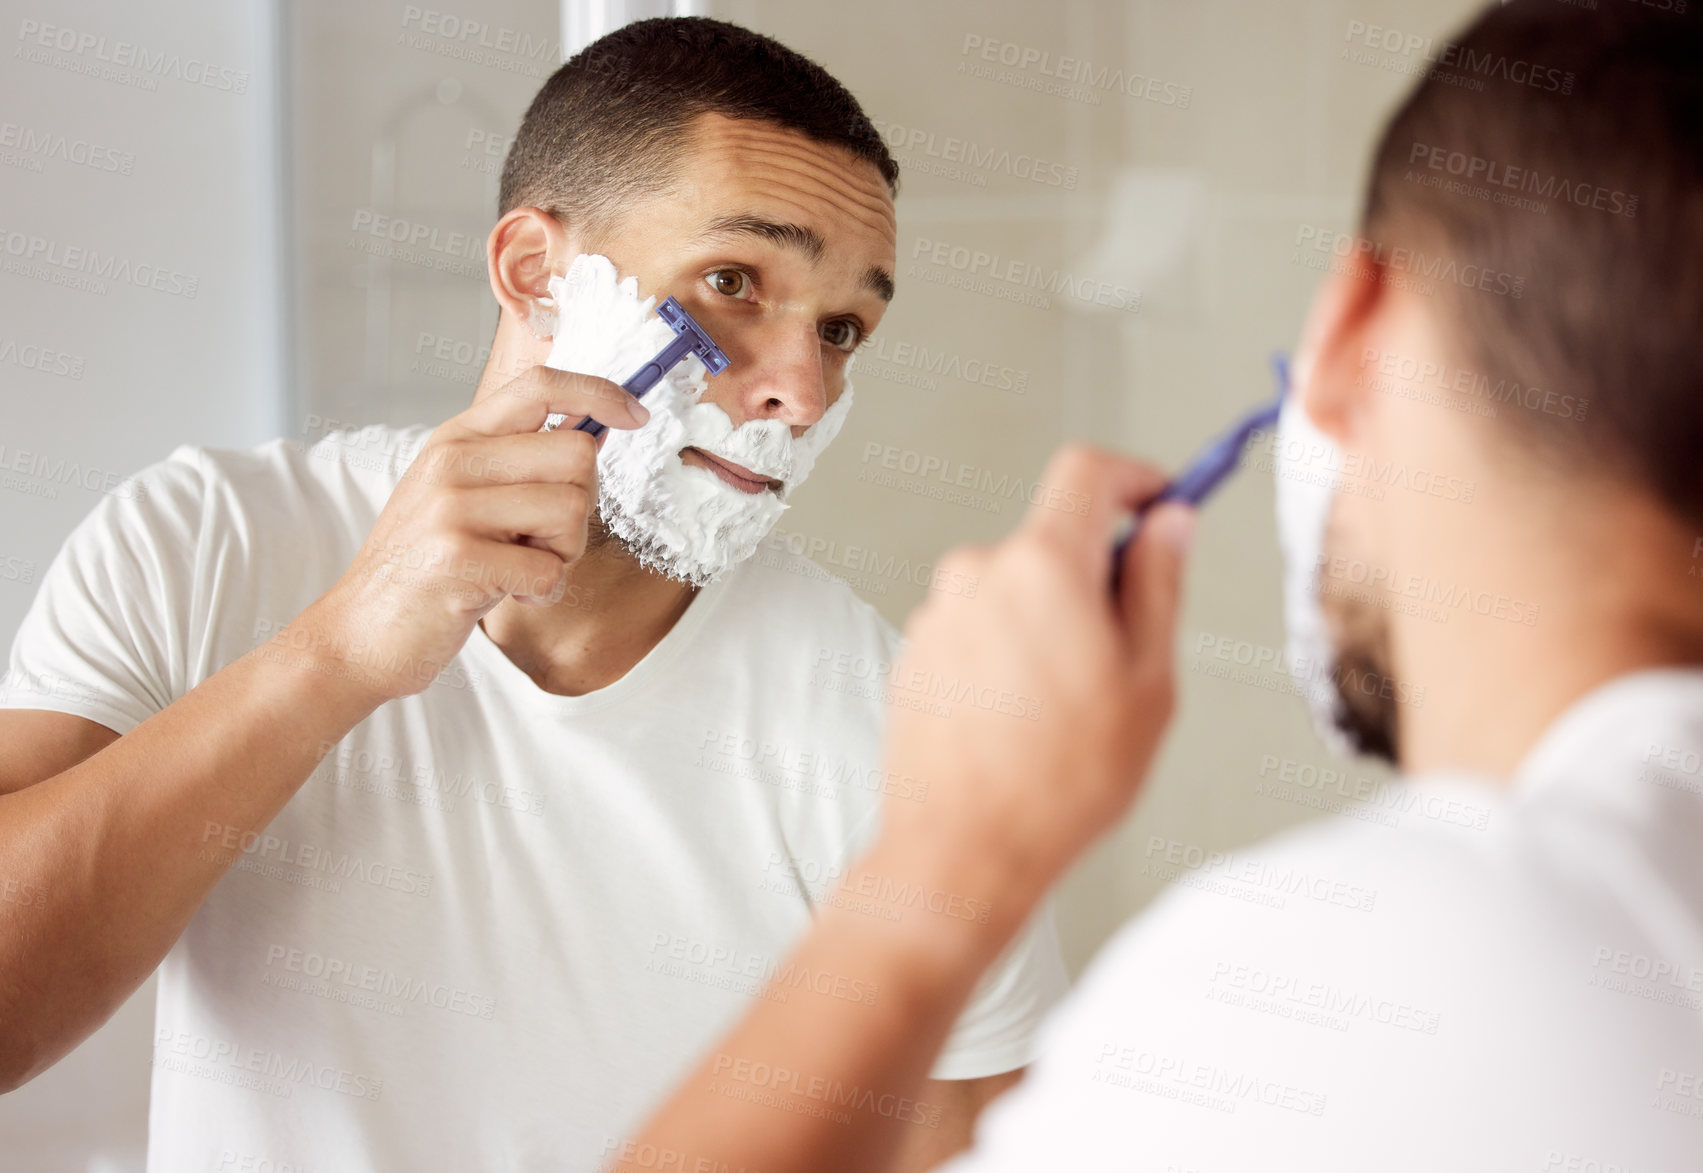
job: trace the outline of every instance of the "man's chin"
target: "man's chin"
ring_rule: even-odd
[[[603,543],[613,542],[641,566],[666,578],[697,588],[705,587],[725,576],[754,554],[772,528],[773,519],[761,527],[761,532],[748,533],[738,538],[719,536],[703,550],[690,551],[662,538],[659,531],[670,527],[660,524],[653,518],[628,513],[612,502],[599,500],[597,529],[601,531]]]

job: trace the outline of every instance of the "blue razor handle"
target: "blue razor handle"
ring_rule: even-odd
[[[696,354],[712,377],[727,368],[730,361],[725,354],[675,298],[669,297],[657,307],[657,315],[675,331],[675,337],[624,381],[622,386],[636,398],[641,398],[662,379],[664,375],[688,355]],[[575,426],[575,430],[585,431],[597,438],[607,429],[604,425],[588,417]]]
[[[1114,592],[1118,589],[1127,547],[1139,530],[1139,519],[1150,509],[1164,502],[1175,501],[1198,507],[1238,467],[1242,451],[1249,439],[1257,432],[1275,427],[1289,386],[1287,358],[1281,354],[1273,357],[1272,364],[1278,391],[1273,399],[1243,416],[1227,431],[1212,441],[1181,474],[1174,478],[1156,495],[1137,509],[1134,522],[1126,533],[1115,545],[1112,556],[1112,585]]]

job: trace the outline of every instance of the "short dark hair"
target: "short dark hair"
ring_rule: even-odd
[[[499,214],[531,204],[596,232],[616,220],[625,204],[667,190],[685,128],[702,113],[761,120],[843,149],[875,166],[895,195],[899,168],[857,99],[822,67],[770,38],[727,22],[697,16],[640,20],[605,35],[568,60],[546,82],[529,107],[505,161],[501,181]]]
[[[1361,232],[1377,245],[1436,249],[1449,261],[1524,280],[1517,298],[1446,281],[1436,284],[1454,335],[1479,373],[1589,400],[1583,418],[1533,405],[1498,407],[1500,434],[1553,465],[1641,481],[1681,518],[1703,524],[1703,226],[1703,29],[1681,1],[1664,11],[1624,0],[1603,0],[1597,11],[1553,0],[1516,0],[1492,6],[1434,56],[1436,64],[1392,118],[1374,154]]]

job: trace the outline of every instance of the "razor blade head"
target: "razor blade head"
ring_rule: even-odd
[[[690,353],[696,354],[710,375],[718,374],[730,364],[726,355],[674,297],[669,297],[658,306],[656,312],[678,335],[691,339]]]

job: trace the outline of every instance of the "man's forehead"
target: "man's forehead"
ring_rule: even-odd
[[[886,182],[874,165],[837,146],[823,144],[769,122],[707,114],[695,120],[680,175],[706,230],[726,215],[755,215],[772,222],[797,224],[821,236],[831,252],[847,244],[862,251],[872,246],[896,249],[896,216]]]

